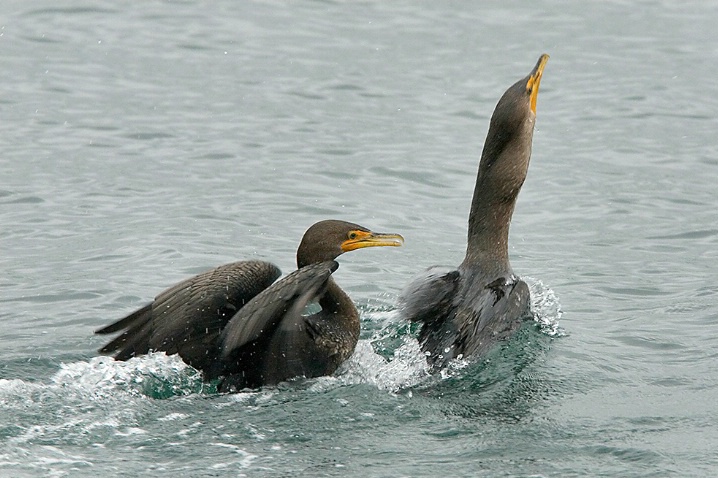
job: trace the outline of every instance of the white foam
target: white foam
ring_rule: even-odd
[[[542,332],[553,337],[560,337],[565,335],[565,331],[560,326],[559,322],[562,316],[562,312],[560,303],[554,291],[543,283],[541,280],[530,277],[522,277],[529,286],[531,298],[531,309],[535,321],[539,323]]]
[[[157,420],[160,421],[168,421],[183,420],[189,417],[189,415],[181,413],[171,413],[163,417],[158,418]]]
[[[121,391],[134,395],[142,395],[147,393],[147,382],[153,380],[168,384],[173,390],[180,394],[189,389],[188,385],[201,383],[201,377],[200,373],[186,364],[177,355],[169,356],[163,353],[153,353],[146,356],[134,358],[126,362],[116,361],[109,357],[95,357],[88,361],[75,362],[67,364],[63,363],[51,379],[54,385],[61,388],[70,389],[77,393],[94,395],[97,399]]]
[[[410,336],[402,337],[403,343],[394,352],[392,358],[388,360],[375,352],[371,340],[360,340],[352,357],[343,364],[337,374],[338,378],[344,383],[350,384],[355,383],[370,383],[380,389],[395,392],[401,389],[417,385],[429,377],[429,367],[416,339]]]

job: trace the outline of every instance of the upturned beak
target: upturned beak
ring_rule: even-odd
[[[526,86],[526,90],[530,95],[530,106],[533,113],[536,114],[536,106],[538,93],[543,71],[546,64],[549,58],[549,54],[542,54],[539,59],[536,65],[530,74]]]

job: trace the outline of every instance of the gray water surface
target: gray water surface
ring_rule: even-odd
[[[0,16],[0,312],[0,476],[601,476],[709,476],[718,472],[718,275],[718,35],[718,7],[708,2],[327,2],[72,2],[5,1]],[[139,307],[169,285],[213,266],[240,259],[266,259],[291,272],[298,242],[309,224],[334,217],[406,236],[405,247],[364,250],[342,256],[336,277],[361,309],[363,335],[354,357],[333,377],[298,381],[249,393],[219,395],[179,359],[158,354],[119,364],[95,354],[104,341],[91,332]],[[429,377],[413,331],[398,316],[394,301],[404,285],[430,265],[458,265],[464,254],[467,215],[481,148],[494,105],[507,86],[526,75],[542,52],[551,54],[541,85],[531,167],[513,218],[510,245],[513,268],[531,284],[534,311],[544,327],[529,328],[481,362],[457,364],[441,376]]]

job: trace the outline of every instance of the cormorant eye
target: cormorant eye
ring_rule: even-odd
[[[356,239],[357,235],[357,233],[355,232],[351,232],[348,234],[348,238],[351,239]]]

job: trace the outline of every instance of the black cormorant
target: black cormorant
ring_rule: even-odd
[[[549,56],[544,54],[528,76],[515,83],[503,94],[492,115],[479,166],[468,223],[468,243],[465,258],[457,269],[449,272],[434,273],[415,281],[406,288],[400,299],[403,314],[409,321],[422,323],[419,339],[428,361],[434,369],[441,368],[452,358],[482,355],[496,342],[510,337],[531,314],[529,289],[526,283],[514,274],[509,261],[508,248],[509,228],[517,197],[526,177],[532,148],[532,139],[536,114],[536,102],[543,71]]]
[[[115,353],[116,360],[125,360],[154,351],[178,354],[188,364],[202,371],[206,381],[221,377],[220,390],[226,391],[272,385],[294,377],[314,377],[332,374],[353,352],[359,337],[360,327],[359,314],[351,299],[337,284],[331,276],[339,264],[334,260],[345,252],[367,247],[386,246],[399,246],[404,242],[401,235],[375,233],[359,225],[337,220],[327,220],[316,223],[306,231],[297,251],[297,270],[275,283],[281,272],[273,263],[261,261],[246,261],[227,264],[185,280],[159,294],[154,301],[122,319],[95,332],[99,334],[122,333],[98,351],[104,354]],[[322,310],[305,316],[305,307],[312,302],[318,302]]]

